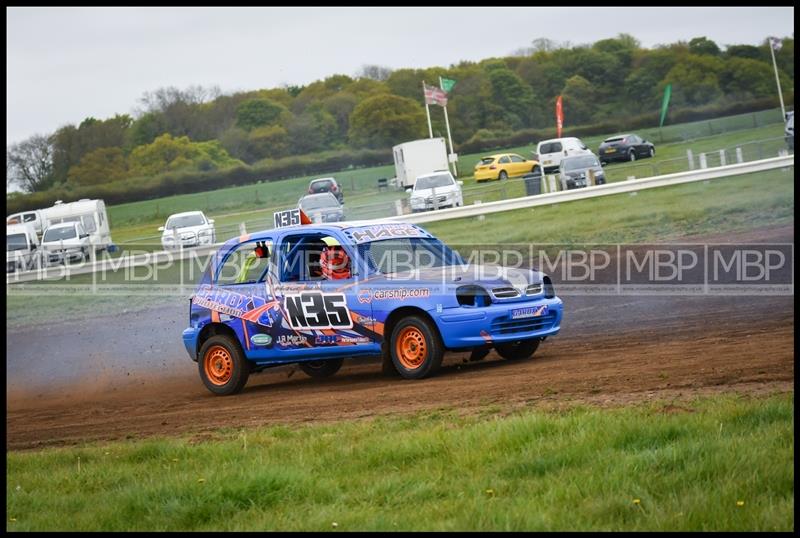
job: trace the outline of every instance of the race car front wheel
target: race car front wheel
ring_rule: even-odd
[[[238,393],[244,388],[250,374],[251,364],[244,356],[237,343],[227,335],[216,335],[209,338],[202,346],[198,363],[199,371],[201,379],[208,390],[217,395],[230,395]]]
[[[325,378],[334,375],[341,367],[345,359],[327,359],[329,360],[313,361],[299,363],[299,366],[302,371],[311,377],[318,378]]]
[[[532,356],[538,348],[540,341],[539,337],[534,339],[522,340],[499,344],[495,344],[495,349],[502,358],[513,360],[526,359]]]
[[[401,320],[393,329],[390,344],[390,351],[393,364],[402,377],[409,379],[421,379],[434,373],[441,365],[444,352],[444,347],[436,327],[428,320],[420,316],[410,316]]]

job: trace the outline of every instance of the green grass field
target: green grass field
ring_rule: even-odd
[[[685,402],[654,402],[610,410],[578,406],[559,410],[524,410],[505,415],[497,408],[464,417],[453,408],[409,416],[302,426],[220,431],[198,443],[189,438],[157,439],[7,453],[7,530],[113,531],[132,530],[362,531],[367,530],[509,530],[790,531],[794,529],[794,448],[792,395],[781,395],[760,399],[720,396]]]
[[[306,190],[309,180],[317,175],[198,193],[108,207],[114,242],[127,247],[145,246],[160,249],[158,226],[163,225],[168,215],[176,212],[201,209],[214,219],[219,238],[237,235],[239,223],[244,222],[250,231],[272,227],[272,215],[274,211],[294,206]],[[656,141],[657,153],[655,158],[629,163],[617,163],[607,166],[606,173],[608,182],[624,180],[630,176],[643,177],[688,170],[687,146],[696,154],[726,149],[728,163],[735,162],[735,146],[741,146],[746,160],[776,155],[778,150],[784,148],[782,124],[773,124],[723,133],[696,131],[705,138],[661,144]],[[394,166],[386,166],[351,170],[330,174],[337,178],[345,189],[345,210],[347,219],[375,218],[395,213],[394,201],[409,197],[402,191],[377,191],[377,178],[394,176]],[[472,170],[481,157],[488,153],[511,152],[530,158],[533,144],[519,147],[461,156],[459,162],[459,177],[464,183],[465,203],[470,204],[477,200],[485,202],[526,195],[522,180],[477,184],[472,176]],[[584,138],[587,145],[594,151],[605,136]],[[708,166],[719,165],[718,154],[709,154]],[[684,124],[673,129],[687,128],[694,124]],[[753,144],[752,141],[770,140],[766,143]]]

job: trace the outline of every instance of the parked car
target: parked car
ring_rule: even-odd
[[[413,212],[460,206],[463,206],[462,181],[456,181],[449,171],[438,171],[431,174],[422,175],[417,177],[414,187],[410,193],[410,205]]]
[[[92,246],[89,233],[85,231],[83,224],[73,221],[49,226],[44,232],[41,244],[43,261],[45,265],[57,263],[65,263],[71,260],[88,260]]]
[[[183,248],[204,245],[213,245],[216,241],[214,220],[206,217],[202,211],[192,211],[169,215],[165,225],[158,228],[162,233],[161,243],[165,250]]]
[[[15,224],[7,225],[7,273],[33,269],[39,266],[40,258],[39,240],[33,224],[29,222],[22,224]]]
[[[786,112],[785,138],[787,145],[790,150],[793,150],[794,146],[794,111]]]
[[[309,185],[308,194],[314,194],[326,192],[330,192],[335,195],[339,203],[343,205],[343,193],[342,188],[333,177],[313,179]]]
[[[318,194],[309,194],[300,199],[298,206],[314,223],[333,222],[344,221],[344,216],[343,207],[333,193],[329,192],[322,192]]]
[[[539,142],[534,157],[543,166],[545,174],[550,174],[558,171],[561,160],[566,157],[575,155],[592,154],[588,148],[579,138],[573,137],[563,137],[565,138],[552,139]]]
[[[600,144],[598,152],[600,160],[603,165],[609,162],[618,161],[634,161],[640,158],[655,156],[655,148],[653,144],[635,134],[624,134],[614,136],[606,139]]]
[[[474,176],[477,182],[481,182],[494,179],[501,180],[511,177],[519,177],[531,172],[540,164],[535,160],[528,160],[516,154],[511,153],[509,154],[500,154],[484,157],[475,165]]]
[[[604,171],[598,158],[593,154],[567,157],[561,160],[559,171],[562,183],[567,190],[584,187],[588,186],[588,179],[590,172],[594,174],[595,184],[605,184],[606,182]]]
[[[193,295],[182,340],[189,358],[196,363],[202,384],[215,395],[234,395],[244,388],[250,374],[276,365],[295,364],[310,377],[323,378],[336,374],[345,359],[381,355],[384,369],[411,380],[433,376],[440,367],[445,351],[472,351],[471,361],[483,359],[492,348],[506,360],[524,360],[532,357],[543,342],[559,333],[564,307],[548,276],[534,269],[466,264],[457,252],[415,224],[380,220],[367,222],[291,225],[232,238],[222,245],[216,257],[218,271],[207,270]],[[334,259],[339,274],[319,275],[315,265],[320,258]],[[242,273],[243,260],[252,259],[252,269]]]

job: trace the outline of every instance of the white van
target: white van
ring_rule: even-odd
[[[40,246],[38,237],[32,223],[28,222],[23,224],[15,224],[7,225],[7,273],[18,271],[29,270],[39,267],[40,261]]]
[[[53,207],[42,210],[43,220],[43,228],[46,229],[52,225],[69,222],[80,222],[85,232],[89,234],[89,241],[95,250],[102,250],[107,248],[111,243],[109,224],[105,205],[103,200],[96,200],[82,199],[76,202],[64,203],[58,200]]]
[[[9,215],[7,218],[7,225],[22,224],[28,223],[33,225],[35,232],[40,236],[43,232],[43,220],[41,210],[32,210]]]
[[[574,137],[565,137],[538,142],[535,159],[542,164],[545,174],[550,174],[558,171],[561,161],[564,157],[577,155],[592,154],[591,150],[578,138]]]

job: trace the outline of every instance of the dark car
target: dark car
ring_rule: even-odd
[[[326,192],[330,192],[336,197],[340,204],[343,204],[343,193],[341,187],[333,177],[329,177],[327,178],[321,178],[312,180],[309,186],[308,193],[311,194],[316,194]]]
[[[594,175],[594,183],[599,186],[606,183],[604,172],[598,159],[594,154],[589,155],[578,155],[567,157],[561,160],[559,170],[562,182],[567,190],[585,187],[588,185],[588,180],[590,173]]]
[[[600,144],[598,153],[600,161],[604,165],[607,163],[615,161],[634,161],[640,158],[647,157],[653,157],[655,154],[655,149],[653,144],[635,134],[625,134],[623,135],[617,135],[606,139]]]
[[[298,206],[314,223],[337,222],[344,220],[343,208],[332,192],[323,192],[318,194],[309,194],[300,199]]]

